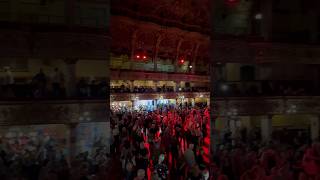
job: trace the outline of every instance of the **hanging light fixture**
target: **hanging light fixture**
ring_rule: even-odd
[[[147,57],[147,52],[141,49],[138,49],[135,55],[135,58],[138,60],[147,60],[148,56]]]
[[[144,50],[143,46],[143,42],[140,42],[139,45],[138,49],[136,51],[135,56],[134,56],[136,60],[142,60],[144,61],[148,59],[147,52],[148,51]]]

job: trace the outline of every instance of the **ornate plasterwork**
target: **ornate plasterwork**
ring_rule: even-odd
[[[138,49],[141,48],[144,50],[148,51],[150,57],[151,55],[151,59],[155,58],[168,59],[175,60],[176,57],[180,55],[190,55],[195,54],[196,47],[198,44],[202,47],[199,49],[203,52],[203,49],[208,49],[207,47],[210,43],[210,39],[208,35],[190,31],[186,31],[182,29],[175,27],[170,27],[164,26],[146,21],[141,21],[131,18],[123,16],[113,16],[111,20],[111,30],[112,42],[111,51],[115,54],[121,55],[126,54],[130,56]],[[208,53],[198,53],[197,56],[197,60],[209,59]],[[157,57],[153,56],[157,55]]]

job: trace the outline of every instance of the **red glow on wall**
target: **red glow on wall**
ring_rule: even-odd
[[[180,64],[184,64],[185,60],[184,59],[180,59],[179,62]]]
[[[225,0],[225,3],[228,5],[233,6],[238,4],[239,2],[239,0]]]

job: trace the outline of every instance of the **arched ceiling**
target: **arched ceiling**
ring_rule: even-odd
[[[199,46],[199,51],[209,50],[209,47],[203,47],[209,45],[210,19],[210,0],[113,0],[111,7],[111,11],[112,15],[111,22],[112,51],[119,52],[123,51],[124,54],[134,53],[137,49],[141,48],[153,54],[157,52],[158,57],[173,60],[179,56],[183,56],[189,60],[196,58],[195,56],[202,57],[197,59],[209,58],[209,56],[203,55],[209,53],[196,53],[197,46]]]
[[[177,27],[189,29],[210,30],[210,9],[209,0],[114,0],[111,6],[111,10],[112,14],[131,16],[131,17],[142,20],[148,20],[160,24],[164,24],[173,27]]]

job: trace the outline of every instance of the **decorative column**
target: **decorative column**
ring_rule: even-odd
[[[68,97],[76,96],[76,85],[77,81],[76,76],[76,64],[78,60],[79,59],[73,58],[68,58],[63,61],[66,63],[66,68],[65,83],[66,93]]]
[[[68,150],[67,159],[69,167],[71,167],[71,163],[77,154],[77,145],[76,139],[77,141],[76,134],[76,128],[78,124],[77,123],[73,123],[71,124],[67,124],[69,130],[67,131],[66,146]]]
[[[176,56],[174,64],[173,62],[174,66],[174,72],[177,72],[178,70],[178,62],[180,54],[180,48],[183,41],[183,40],[181,37],[180,39],[177,46],[176,51]]]
[[[312,116],[312,118],[310,119],[310,123],[311,139],[312,141],[316,141],[319,140],[320,123],[320,120],[318,115],[314,115],[316,116]]]
[[[135,48],[135,47],[137,39],[138,30],[134,31],[134,32],[132,36],[131,45],[131,50],[130,65],[130,69],[134,68],[133,67],[133,62],[134,58],[135,54],[134,56]]]
[[[236,137],[236,127],[237,129],[236,124],[236,119],[234,118],[229,117],[229,127],[232,134],[231,136],[233,140],[232,141],[233,143]]]
[[[154,110],[157,110],[158,99],[154,99]]]
[[[318,39],[318,14],[317,10],[316,10],[313,8],[317,6],[315,4],[312,8],[312,4],[310,8],[309,7],[308,16],[308,27],[310,36],[309,37],[311,43],[316,43]]]
[[[154,81],[155,87],[155,92],[157,92],[159,85],[159,81]]]
[[[200,45],[201,44],[197,43],[195,48],[192,60],[191,67],[192,65],[191,73],[194,74],[195,73],[196,63],[197,58],[198,54],[198,52]]]
[[[130,91],[133,92],[134,92],[134,80],[130,80]]]
[[[314,87],[313,86],[314,92],[314,93],[318,92],[319,88],[319,70],[318,66],[314,66],[313,68],[312,66],[313,72],[313,85]]]
[[[263,116],[261,119],[261,136],[263,141],[268,142],[270,139],[271,141],[272,131],[272,115],[267,115],[269,116]]]
[[[265,40],[270,40],[272,35],[272,16],[273,7],[272,0],[263,0],[265,1],[261,1],[262,16],[261,33]]]
[[[162,35],[160,34],[158,34],[156,40],[154,49],[154,53],[152,58],[154,63],[154,71],[157,71],[157,62],[159,47],[162,40]]]
[[[65,18],[68,25],[72,26],[74,24],[75,20],[74,17],[75,19],[76,11],[75,13],[76,5],[76,0],[66,0],[65,3],[66,7],[65,5]]]
[[[209,102],[210,106],[210,154],[212,155],[211,159],[212,158],[216,151],[218,146],[219,136],[219,135],[216,129],[216,122],[218,115],[218,113],[215,101],[214,100],[216,93],[216,89],[214,89],[216,82],[214,62],[219,60],[215,58],[217,58],[218,57],[212,56],[213,58],[211,59],[209,67],[210,71],[209,70],[210,76],[210,98]]]
[[[19,13],[18,9],[19,9],[20,2],[17,0],[11,0],[9,1],[10,5],[10,17],[13,22],[16,22],[19,14],[17,13]]]
[[[180,82],[176,81],[175,84],[176,85],[175,88],[175,92],[179,92],[180,84]]]

